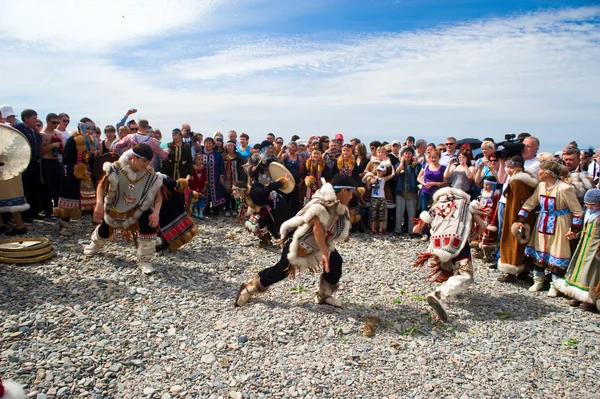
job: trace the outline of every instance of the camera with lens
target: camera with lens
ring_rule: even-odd
[[[505,134],[504,141],[497,144],[498,149],[495,153],[495,157],[498,159],[507,159],[514,156],[521,156],[522,150],[524,149],[524,145],[521,140],[517,139],[515,134]]]

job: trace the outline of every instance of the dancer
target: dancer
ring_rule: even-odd
[[[480,210],[480,204],[476,201],[469,203],[470,195],[461,190],[448,187],[437,190],[433,196],[433,203],[429,210],[423,211],[420,216],[420,222],[414,226],[414,233],[422,234],[425,225],[431,225],[431,238],[427,252],[420,253],[412,266],[419,267],[429,262],[429,266],[432,270],[428,276],[432,281],[443,283],[440,287],[426,296],[427,301],[441,320],[446,321],[448,318],[446,302],[448,298],[466,291],[473,282],[473,269],[469,241],[469,236],[472,230],[472,222],[477,223],[479,227],[485,229],[485,224],[480,215],[490,210]]]
[[[159,224],[159,218],[162,202],[161,188],[163,183],[163,175],[154,171],[151,162],[153,158],[152,148],[146,144],[138,144],[131,149],[127,151],[114,163],[105,163],[103,168],[106,174],[98,185],[94,220],[101,223],[92,233],[90,244],[84,247],[84,255],[94,255],[104,246],[105,242],[117,232],[127,240],[133,239],[137,244],[138,266],[143,273],[148,274],[155,272],[151,260],[155,250],[155,241]]]
[[[188,187],[188,181],[182,178],[174,180],[163,174],[163,187],[161,192],[163,197],[159,217],[159,223],[158,234],[161,240],[161,245],[157,246],[157,251],[168,248],[173,252],[189,242],[197,235],[198,228],[190,217],[191,209],[193,202],[186,207],[186,191]]]
[[[519,211],[522,205],[533,193],[538,184],[538,180],[524,170],[524,159],[520,156],[514,156],[505,163],[506,172],[509,176],[509,180],[503,194],[506,200],[502,225],[506,227],[502,229],[500,240],[500,246],[498,266],[498,270],[507,274],[496,279],[501,282],[508,282],[515,281],[517,275],[528,271],[528,268],[524,261],[524,249],[529,240],[531,231],[535,221],[535,214],[533,213],[526,218],[522,229],[520,232],[517,225],[515,229],[511,228],[517,219]]]
[[[579,242],[570,262],[564,279],[558,279],[553,283],[556,289],[572,298],[568,303],[572,306],[578,306],[586,310],[593,311],[597,302],[597,296],[596,289],[600,283],[600,189],[589,189],[585,194],[584,201],[587,210],[584,217],[584,224],[581,233],[577,234],[571,231],[567,235],[567,239],[572,240],[579,236]]]
[[[564,275],[570,262],[571,254],[570,246],[566,236],[569,231],[581,231],[583,211],[574,191],[570,185],[560,180],[560,176],[566,176],[566,168],[555,161],[546,161],[541,163],[538,175],[540,182],[531,197],[524,203],[519,212],[519,219],[514,228],[518,229],[523,227],[525,220],[536,207],[540,207],[536,223],[537,228],[532,233],[528,244],[525,249],[525,255],[532,257],[535,264],[534,269],[534,283],[529,289],[530,293],[540,291],[544,285],[545,268],[551,272],[553,281]],[[547,296],[556,297],[558,292],[552,283]]]
[[[95,131],[95,123],[90,119],[85,117],[80,120],[77,132],[67,139],[63,159],[65,175],[62,183],[58,206],[53,209],[54,216],[61,218],[59,225],[59,234],[65,236],[73,235],[70,225],[71,218],[76,219],[80,218],[83,211],[93,211],[96,205],[96,197],[94,183],[91,177],[91,165],[95,148],[93,135]]]
[[[299,211],[297,215],[283,224],[280,230],[284,244],[279,262],[273,266],[263,270],[242,285],[235,299],[235,306],[244,306],[254,294],[266,291],[269,286],[305,270],[316,271],[322,267],[323,271],[316,296],[317,303],[341,307],[341,301],[332,295],[338,288],[338,283],[342,273],[342,265],[343,261],[335,246],[336,242],[347,239],[350,228],[350,224],[347,205],[352,198],[356,187],[356,182],[352,177],[342,174],[336,174],[330,183],[326,183],[315,194],[310,202]]]
[[[239,181],[234,184],[234,197],[242,202],[240,209],[239,221],[243,217],[246,212],[250,212],[250,216],[245,225],[248,231],[258,237],[260,241],[255,245],[259,247],[267,247],[272,245],[271,240],[271,236],[279,238],[279,230],[282,223],[289,219],[290,215],[290,209],[283,196],[275,190],[286,189],[290,183],[290,176],[287,175],[280,178],[276,181],[266,186],[257,181],[253,182],[251,186],[247,186],[245,182]]]

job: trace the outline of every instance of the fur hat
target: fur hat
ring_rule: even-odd
[[[592,188],[587,191],[584,196],[584,202],[589,203],[599,203],[600,201],[600,189],[594,188]]]

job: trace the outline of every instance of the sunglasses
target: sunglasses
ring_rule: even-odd
[[[324,140],[323,143],[328,143],[331,141],[329,140]]]
[[[280,145],[283,145],[283,142],[277,141],[276,143]]]
[[[456,145],[455,141],[454,143],[445,143],[446,146]]]
[[[36,127],[43,127],[43,125],[41,124],[36,124]]]
[[[70,123],[70,120],[68,119],[62,119],[62,122],[65,123]]]
[[[490,162],[496,162],[499,160],[495,159],[489,159]]]
[[[49,121],[48,123],[50,124],[57,125],[61,122],[57,121]]]
[[[137,132],[139,129],[136,127],[132,128],[130,128],[130,131],[135,132]]]

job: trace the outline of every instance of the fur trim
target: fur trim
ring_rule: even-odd
[[[77,219],[81,218],[82,214],[82,213],[81,209],[77,208],[63,208],[57,207],[53,209],[53,216],[63,219],[67,219],[68,218],[73,219]]]
[[[419,217],[423,222],[427,224],[431,224],[433,220],[433,216],[427,211],[422,211]]]
[[[73,174],[74,177],[79,180],[84,180],[88,178],[90,178],[89,177],[86,172],[87,172],[87,164],[83,163],[80,163],[75,166]]]
[[[469,205],[469,210],[471,214],[475,214],[482,215],[483,213],[481,210],[481,203],[477,200],[472,200]]]
[[[304,182],[306,187],[314,187],[316,182],[316,179],[312,176],[306,176]]]
[[[3,213],[13,213],[24,212],[30,209],[30,205],[26,203],[25,204],[5,207],[0,208],[0,212]]]
[[[523,224],[523,228],[524,236],[522,238],[518,231],[518,225],[516,222],[511,225],[511,232],[519,244],[526,244],[529,242],[531,235],[531,228],[532,227],[527,224]]]
[[[487,230],[494,232],[497,232],[498,230],[497,226],[489,225],[487,226]]]
[[[534,188],[538,185],[539,181],[534,177],[530,174],[526,172],[519,172],[509,177],[510,181],[515,180],[523,182],[523,183],[532,188]]]
[[[288,180],[285,179],[285,177],[279,177],[276,181],[280,183],[281,183],[281,188],[280,190],[284,191],[289,185],[290,184]]]
[[[596,302],[600,303],[600,294],[599,296],[600,290],[600,282],[595,289],[590,289],[588,295],[593,304],[595,302]]]
[[[498,261],[498,262],[497,266],[499,271],[505,273],[513,275],[516,275],[527,270],[527,266],[524,264],[518,265],[514,265]]]
[[[367,183],[369,181],[376,176],[371,172],[368,172],[363,176],[362,181],[363,183]]]
[[[163,175],[157,171],[155,174],[156,179],[153,184],[148,190],[147,195],[144,201],[137,204],[133,215],[123,222],[118,228],[122,228],[126,229],[136,224],[142,213],[148,209],[154,204],[156,196],[163,184]],[[113,162],[107,169],[109,170],[106,174],[109,184],[109,191],[105,193],[105,214],[104,218],[107,224],[113,227],[113,220],[108,214],[109,209],[114,200],[119,182],[119,178],[114,171],[116,167]],[[147,169],[136,172],[133,171],[129,162],[134,150],[128,150],[116,161],[120,164],[122,172],[131,180],[137,180],[143,176],[148,169],[154,169],[149,165]],[[106,167],[106,162],[103,166]]]
[[[183,178],[179,178],[178,180],[177,178],[177,184],[175,188],[175,191],[179,193],[181,193],[185,192],[189,185],[188,181],[187,180]]]
[[[180,237],[170,243],[169,248],[172,252],[176,251],[178,249],[189,242],[197,235],[198,231],[198,226],[194,224],[194,225],[190,230]]]
[[[433,196],[433,201],[436,202],[441,196],[446,195],[451,195],[462,198],[466,200],[470,200],[470,195],[459,189],[456,189],[452,187],[442,187],[435,192]]]
[[[2,388],[3,394],[0,399],[25,399],[26,395],[21,385],[15,381],[11,380],[4,380],[4,381],[0,379],[0,387]]]
[[[594,304],[594,303],[589,296],[589,292],[585,291],[569,285],[567,283],[564,279],[557,279],[552,283],[555,288],[564,294],[581,302],[585,302],[587,303]]]

